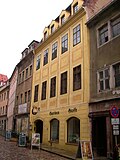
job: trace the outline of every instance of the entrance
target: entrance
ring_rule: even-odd
[[[93,119],[92,122],[92,141],[93,151],[95,155],[96,153],[96,156],[101,156],[106,157],[107,155],[107,144],[106,129],[106,117],[97,117]]]
[[[36,125],[35,129],[36,128],[35,132],[38,133],[40,133],[40,143],[42,143],[42,139],[43,131],[43,121],[39,120],[38,120],[36,121],[35,122],[35,127]]]

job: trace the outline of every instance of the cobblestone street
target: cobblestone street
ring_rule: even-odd
[[[41,150],[40,151],[36,149],[34,149],[31,151],[30,149],[23,147],[18,147],[16,144],[16,142],[6,141],[3,139],[5,138],[0,136],[0,160],[68,160],[67,158],[61,157],[57,155]]]

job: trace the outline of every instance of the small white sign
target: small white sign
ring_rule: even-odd
[[[113,130],[113,135],[119,135],[119,130]]]
[[[119,118],[111,118],[111,124],[114,125],[119,125]]]
[[[113,130],[119,130],[119,125],[113,125]]]

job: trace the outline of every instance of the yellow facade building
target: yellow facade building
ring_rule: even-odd
[[[89,71],[89,41],[87,28],[85,24],[86,22],[86,14],[84,9],[82,6],[83,0],[74,0],[66,9],[62,11],[56,19],[52,21],[50,25],[44,29],[43,33],[44,33],[43,39],[37,48],[35,49],[34,58],[33,80],[32,87],[32,99],[31,106],[30,122],[32,126],[32,132],[40,133],[41,143],[48,145],[52,142],[52,147],[60,148],[69,151],[76,152],[77,148],[78,140],[90,140],[90,130],[88,114],[89,110]]]

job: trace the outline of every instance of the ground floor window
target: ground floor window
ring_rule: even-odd
[[[56,119],[52,119],[50,122],[50,140],[53,141],[58,141],[59,139],[59,121]]]
[[[67,120],[67,139],[68,143],[77,143],[78,141],[79,138],[80,140],[80,120],[77,118],[73,117]]]

